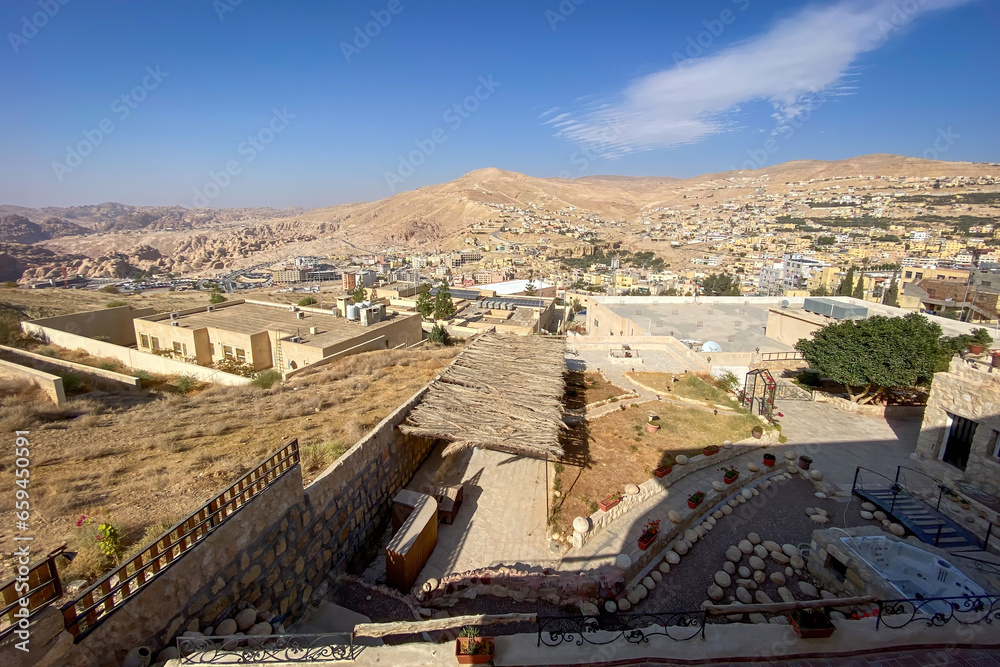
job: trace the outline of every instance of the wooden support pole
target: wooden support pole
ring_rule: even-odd
[[[786,602],[766,604],[732,605],[707,605],[703,608],[711,615],[723,615],[757,613],[775,613],[805,609],[811,609],[829,607],[851,606],[871,603],[877,599],[873,596],[862,596],[857,597],[804,601]]]
[[[418,634],[422,632],[440,631],[468,626],[484,626],[498,624],[525,623],[534,623],[537,619],[537,615],[533,613],[511,613],[496,615],[471,615],[421,621],[361,624],[354,626],[353,637],[371,637],[375,638],[401,634]]]

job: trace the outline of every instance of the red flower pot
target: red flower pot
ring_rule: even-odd
[[[651,434],[655,434],[660,429],[659,425],[650,424],[648,423],[647,422],[646,427],[647,432]]]
[[[466,637],[459,637],[456,642],[456,657],[459,664],[488,664],[494,659],[495,653],[495,645],[493,637],[480,637],[477,641],[481,644],[485,644],[485,652],[473,654],[468,654],[470,639]]]
[[[601,501],[599,505],[600,509],[606,512],[620,503],[620,499],[616,498],[608,497]]]
[[[648,536],[639,538],[638,543],[640,550],[645,551],[653,542],[656,539],[657,533],[654,533]]]
[[[795,618],[791,618],[791,622],[794,630],[800,638],[828,638],[835,632],[836,628],[833,624],[822,627],[800,627]]]
[[[968,350],[971,354],[976,355],[982,354],[984,350],[984,345],[978,344],[968,344]]]
[[[654,470],[654,476],[658,478],[662,478],[668,474],[672,471],[672,466],[660,466]]]
[[[736,479],[738,479],[739,474],[737,473],[736,475],[729,477],[731,476],[725,476],[724,478],[725,484],[729,485],[729,484],[733,483]]]
[[[776,460],[775,458],[764,458],[763,461],[763,465],[767,466],[768,467],[774,467]]]
[[[717,454],[721,449],[717,446],[707,447],[703,448],[703,456],[711,456]]]

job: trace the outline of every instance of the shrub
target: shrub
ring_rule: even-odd
[[[0,285],[4,288],[12,289],[13,288],[17,288],[19,284],[15,281],[11,281],[7,280],[9,281],[3,281]]]
[[[433,343],[441,344],[446,346],[451,344],[451,337],[447,330],[439,324],[436,324],[429,333],[428,336],[428,340]]]
[[[55,348],[46,346],[39,349],[38,353],[48,357],[56,357],[56,352]]]
[[[118,307],[127,306],[128,302],[124,300],[113,300],[106,303],[106,308],[114,308]]]
[[[84,386],[82,379],[78,375],[71,373],[67,373],[60,376],[62,380],[64,391],[67,393],[73,393],[82,390]]]
[[[274,370],[268,370],[260,373],[251,381],[250,385],[256,387],[263,389],[268,389],[281,379],[281,373]]]
[[[812,387],[819,387],[822,383],[821,375],[817,371],[811,370],[807,370],[798,375],[797,380],[799,384]]]
[[[210,304],[217,304],[222,303],[227,301],[227,298],[220,292],[213,292],[210,296],[209,300]]]
[[[110,337],[105,335],[96,335],[98,336],[94,336],[94,340],[101,342],[111,342]]]
[[[118,365],[114,362],[103,362],[99,364],[98,368],[102,370],[111,371],[118,371]]]
[[[143,381],[148,381],[152,379],[151,374],[147,371],[140,369],[131,371],[131,375]]]
[[[297,302],[297,305],[303,307],[312,305],[318,303],[317,299],[311,296],[308,296],[301,299]]]
[[[727,392],[734,392],[739,385],[739,380],[731,371],[725,371],[723,374],[717,377],[716,382],[717,387]]]
[[[184,375],[179,378],[175,383],[176,388],[180,393],[185,394],[189,393],[198,384],[198,380],[192,376]]]
[[[99,290],[104,293],[115,294],[120,294],[118,287],[114,285],[107,285]]]
[[[338,440],[331,440],[319,444],[307,445],[300,450],[300,456],[302,468],[304,472],[313,472],[324,469],[338,459],[347,451],[348,447]]]
[[[246,362],[240,362],[236,359],[227,357],[215,362],[214,367],[221,371],[249,378],[253,378],[257,375],[252,365]]]

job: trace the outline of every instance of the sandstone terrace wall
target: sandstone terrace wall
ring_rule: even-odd
[[[49,370],[78,373],[89,375],[119,383],[132,388],[139,388],[141,384],[140,378],[94,367],[67,361],[18,349],[0,345],[0,356],[7,356],[16,360],[15,362],[23,365],[41,370]]]
[[[368,553],[375,549],[391,514],[391,499],[410,479],[429,454],[435,442],[400,434],[396,428],[424,395],[426,386],[383,420],[304,490],[300,466],[294,467],[235,513],[75,645],[53,640],[64,654],[46,656],[39,646],[26,663],[22,654],[17,657],[25,667],[43,663],[77,667],[96,665],[119,665],[128,650],[137,645],[151,646],[155,654],[185,630],[203,630],[232,614],[241,600],[291,619],[298,616],[329,572],[365,565]]]
[[[66,401],[65,394],[61,377],[0,359],[0,376],[13,378],[28,381],[43,390],[56,405],[63,405]]]

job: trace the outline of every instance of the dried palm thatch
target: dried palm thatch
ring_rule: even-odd
[[[420,404],[410,412],[406,422],[399,427],[404,433],[450,441],[443,454],[447,456],[468,448],[479,447],[538,457],[564,455],[558,440],[560,429],[565,428],[561,418],[564,389],[565,343],[562,339],[533,336],[519,336],[490,333],[473,342],[431,386]]]

